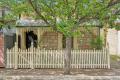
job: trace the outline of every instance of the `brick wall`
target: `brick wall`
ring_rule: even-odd
[[[4,67],[4,38],[2,33],[0,33],[0,67]]]
[[[40,45],[41,48],[50,49],[57,49],[58,47],[58,33],[57,32],[47,31],[45,32],[44,32],[42,36],[39,38],[41,38]]]
[[[88,31],[88,30],[84,28],[80,28],[81,33],[82,32],[80,36],[78,38],[77,36],[77,41],[78,49],[91,49],[92,48],[91,44],[92,46],[91,41],[97,37],[98,35],[99,37],[99,33],[98,28],[95,28],[95,27],[89,30],[91,31]]]

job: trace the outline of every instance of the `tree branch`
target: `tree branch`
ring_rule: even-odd
[[[98,19],[98,17],[94,16],[84,16],[80,18],[79,17],[78,21],[76,21],[74,26],[72,28],[72,32],[74,32],[78,27],[78,25],[79,27],[81,22],[81,24],[92,19]]]
[[[120,14],[120,9],[118,10],[116,10],[114,14],[117,14],[115,15]]]
[[[54,18],[53,21],[54,22],[53,25],[54,27],[56,25],[56,21],[55,10],[50,6],[46,4],[44,5],[50,10],[52,18],[53,17]]]
[[[68,5],[68,0],[63,0],[66,5]]]
[[[11,23],[15,23],[16,20],[0,20],[0,23],[5,24]]]
[[[100,17],[94,16],[95,17],[91,16],[93,17],[84,16],[80,18],[77,23],[78,24],[85,22],[87,20],[94,19],[98,19]],[[120,3],[120,0],[111,0],[108,4],[108,6],[102,9],[108,8]],[[120,12],[120,10],[116,10],[118,11],[115,11],[115,15],[116,14]],[[109,17],[105,17],[105,19],[107,18]],[[99,12],[98,13],[99,15]]]
[[[51,25],[47,20],[37,9],[38,8],[35,8],[31,0],[28,0],[28,1],[34,10],[42,19],[43,21],[44,19],[45,23],[49,25],[50,27]]]
[[[120,0],[111,0],[108,4],[107,8],[108,8],[115,5],[120,3]]]
[[[73,10],[72,11],[73,16],[75,14],[75,18],[79,17],[78,16],[77,13],[76,8],[77,10],[78,1],[80,0],[76,0],[75,2],[75,6]],[[75,12],[76,12],[76,13],[75,13]]]

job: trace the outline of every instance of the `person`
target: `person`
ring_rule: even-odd
[[[29,31],[28,38],[28,49],[31,45],[32,42],[33,44],[34,45],[32,46],[37,47],[37,35],[34,34],[32,30],[30,33]]]

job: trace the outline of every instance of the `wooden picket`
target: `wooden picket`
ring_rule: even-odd
[[[33,47],[27,50],[18,49],[17,50],[15,46],[14,48],[9,50],[7,48],[7,64],[6,68],[16,68],[14,69],[21,68],[32,68],[30,69],[39,68],[64,68],[64,57],[65,51],[63,50],[46,50],[44,49],[42,50],[38,48],[37,49],[33,48]],[[110,62],[108,50],[107,48],[103,48],[102,50],[72,50],[71,53],[72,57],[71,55],[71,68],[110,68]]]

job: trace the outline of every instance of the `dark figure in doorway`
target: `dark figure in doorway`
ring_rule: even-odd
[[[37,47],[37,35],[33,33],[35,32],[31,31],[29,32],[27,32],[26,35],[26,48],[30,48],[31,47],[31,43],[33,43],[34,47]]]

